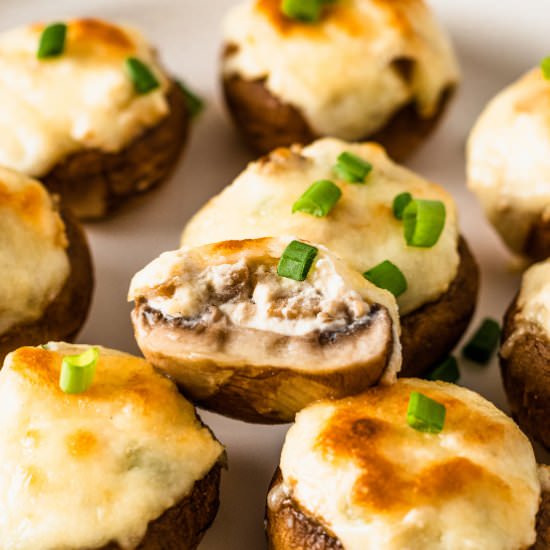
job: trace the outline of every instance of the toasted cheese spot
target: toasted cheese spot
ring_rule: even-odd
[[[79,459],[87,458],[94,454],[97,448],[98,441],[94,434],[85,430],[78,430],[66,437],[66,444],[69,454],[73,457]]]
[[[409,428],[405,421],[407,408],[411,390],[407,386],[375,388],[366,392],[360,399],[350,399],[346,405],[338,408],[319,435],[316,443],[317,449],[328,460],[337,464],[352,460],[362,471],[354,485],[353,496],[354,502],[370,512],[385,513],[401,512],[414,506],[433,505],[459,496],[465,492],[479,492],[483,494],[500,494],[504,502],[510,499],[509,486],[486,469],[466,458],[456,457],[433,463],[417,472],[407,471],[399,461],[395,461],[388,454],[388,449],[402,449],[410,441],[418,440],[419,446],[426,436]],[[464,439],[469,442],[497,444],[504,433],[503,425],[485,418],[481,420],[465,403],[436,390],[425,393],[430,397],[445,405],[447,409],[445,431],[464,433]]]
[[[233,240],[221,241],[212,245],[212,253],[229,254],[250,250],[251,248],[260,250],[264,247],[264,243],[268,242],[270,238],[264,238],[262,239],[253,239]]]
[[[44,474],[42,470],[38,467],[34,465],[29,465],[21,468],[20,473],[21,478],[20,483],[21,487],[30,492],[34,492],[35,493],[41,490],[44,486],[46,479]]]
[[[78,394],[65,394],[58,386],[63,354],[41,348],[25,347],[17,350],[11,354],[11,367],[27,384],[31,384],[44,392],[48,392],[58,400],[65,401],[68,406],[77,401],[81,408],[93,408],[98,405],[108,403],[126,403],[145,417],[149,416],[149,411],[160,403],[164,403],[167,413],[172,406],[176,412],[179,407],[177,392],[171,383],[157,374],[145,360],[125,355],[101,356],[97,364],[94,382],[88,391]]]
[[[108,47],[119,49],[127,52],[134,49],[134,43],[122,29],[105,21],[91,18],[78,19],[71,22],[70,25],[71,38],[75,41],[90,42],[101,43]]]
[[[256,0],[256,4],[255,8],[267,18],[278,32],[283,35],[292,34],[302,34],[312,39],[326,37],[326,32],[325,23],[330,23],[352,36],[357,36],[365,34],[366,30],[363,25],[358,22],[357,15],[354,10],[345,5],[345,2],[340,2],[330,6],[325,7],[320,21],[312,23],[304,22],[287,17],[281,10],[281,0]]]
[[[6,207],[11,209],[16,212],[19,216],[32,225],[41,225],[45,193],[43,189],[38,185],[27,185],[22,189],[14,189],[0,181],[0,207]]]

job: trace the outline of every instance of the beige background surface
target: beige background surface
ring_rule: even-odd
[[[223,110],[217,79],[217,64],[220,48],[220,21],[224,13],[236,0],[54,0],[0,0],[0,20],[2,29],[32,20],[92,15],[139,25],[158,47],[166,65],[174,73],[182,77],[208,100],[208,108],[197,123],[183,160],[170,182],[158,191],[133,204],[114,219],[87,227],[96,263],[97,286],[92,312],[79,341],[100,344],[137,353],[129,321],[130,308],[125,299],[129,280],[132,274],[163,251],[177,247],[180,231],[187,219],[210,197],[229,183],[251,157],[239,142]],[[408,165],[415,170],[448,188],[458,201],[462,229],[482,267],[482,286],[475,325],[482,316],[490,315],[500,319],[518,287],[519,274],[510,269],[511,258],[484,219],[476,202],[464,187],[464,146],[469,129],[487,100],[502,87],[550,52],[548,37],[550,5],[547,0],[501,0],[497,3],[487,0],[433,0],[432,4],[452,34],[462,64],[464,82],[450,113],[436,135]],[[265,492],[277,460],[286,427],[265,427],[251,426],[206,413],[202,415],[228,449],[230,467],[223,480],[220,513],[200,548],[206,550],[265,548],[263,521]],[[482,368],[462,361],[463,384],[475,389],[502,407],[506,407],[496,360],[488,368]]]

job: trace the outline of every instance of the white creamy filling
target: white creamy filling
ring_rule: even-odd
[[[491,101],[480,117],[471,133],[468,146],[468,185],[478,196],[490,220],[496,227],[508,245],[517,252],[522,252],[532,223],[541,215],[550,215],[550,105],[550,83],[543,77],[538,67],[504,90]]]
[[[38,182],[0,167],[0,273],[0,335],[18,324],[34,321],[41,317],[47,307],[58,295],[69,276],[70,266],[66,251],[67,244],[63,222],[54,208],[51,199],[45,190]]]
[[[127,27],[116,27],[108,23],[94,20],[73,20],[68,22],[66,48],[62,56],[40,61],[36,57],[41,28],[35,25],[4,32],[0,36],[0,131],[0,164],[37,176],[42,176],[68,155],[82,149],[100,149],[106,152],[117,152],[143,131],[159,122],[169,112],[165,95],[168,85],[168,81],[156,59],[153,50],[138,32]],[[162,85],[158,89],[144,95],[136,94],[123,62],[129,56],[135,56],[148,65]]]
[[[396,402],[381,403],[377,417],[391,423],[403,422],[403,430],[397,441],[393,437],[376,449],[404,471],[417,472],[434,464],[457,457],[465,458],[480,466],[509,486],[509,499],[499,501],[500,495],[474,487],[475,494],[469,494],[468,489],[432,504],[417,505],[388,512],[364,508],[353,500],[352,496],[355,485],[366,470],[348,458],[333,463],[323,455],[317,444],[318,434],[329,425],[329,421],[338,404],[323,402],[309,407],[299,413],[285,440],[280,465],[284,481],[283,494],[289,494],[311,515],[320,519],[336,536],[347,550],[408,550],[420,548],[427,550],[461,550],[465,548],[489,550],[518,550],[529,547],[535,540],[535,518],[539,504],[540,486],[534,454],[528,441],[510,419],[480,397],[457,386],[446,385],[437,389],[463,402],[469,412],[463,416],[464,423],[457,431],[447,427],[453,412],[450,406],[447,410],[447,426],[441,434],[416,436],[414,431],[406,426],[406,413],[395,419]],[[498,424],[502,436],[489,443],[490,438],[467,438],[467,432],[483,426],[487,419]],[[411,391],[429,392],[431,383],[411,380],[397,384],[409,386]],[[356,407],[359,419],[362,410],[359,402]],[[448,479],[449,488],[453,486],[453,479]],[[278,505],[274,495],[272,505]],[[388,490],[392,494],[391,481]]]
[[[393,163],[378,146],[371,144],[351,144],[328,138],[317,141],[304,149],[280,150],[274,153],[268,161],[263,160],[253,163],[229,186],[197,213],[187,226],[182,237],[182,245],[195,246],[230,239],[255,238],[292,235],[326,246],[331,252],[346,260],[351,267],[362,273],[386,260],[393,262],[404,274],[408,283],[408,290],[397,299],[401,314],[406,314],[429,302],[436,300],[447,291],[450,284],[456,276],[459,264],[457,215],[453,198],[440,187]],[[402,192],[409,192],[417,199],[442,200],[446,208],[446,224],[437,244],[430,248],[408,247],[404,239],[402,222],[395,219],[392,210],[393,199]],[[335,181],[343,195],[328,216],[320,219],[304,213],[292,213],[292,205],[314,182],[323,179]],[[363,185],[351,184],[337,179],[333,170],[338,154],[348,150],[373,164],[373,170]]]
[[[433,115],[444,89],[458,81],[458,65],[449,41],[426,6],[421,2],[407,4],[366,0],[348,0],[335,7],[336,15],[292,31],[281,31],[257,4],[275,4],[269,1],[259,2],[247,0],[229,13],[224,25],[224,42],[237,46],[238,50],[223,61],[226,76],[237,74],[249,80],[265,78],[267,87],[276,97],[299,108],[314,131],[350,140],[362,139],[382,127],[399,108],[413,100],[417,102],[420,114],[425,117]],[[410,83],[403,81],[391,63],[403,58],[413,61],[414,65]]]
[[[28,371],[34,368],[33,364],[21,365],[18,352],[9,356],[0,375],[0,412],[3,428],[0,434],[0,539],[4,550],[55,550],[61,548],[95,548],[114,540],[124,549],[135,548],[145,533],[148,524],[190,492],[195,482],[209,471],[223,452],[222,447],[196,419],[192,405],[179,396],[172,384],[158,375],[145,361],[102,348],[92,391],[70,398],[57,389],[55,377],[50,384],[38,383]],[[50,345],[51,353],[72,354],[82,352],[85,347]]]
[[[229,300],[216,305],[235,327],[254,329],[292,336],[301,336],[318,331],[345,329],[350,323],[349,314],[353,316],[352,322],[368,314],[369,306],[356,291],[347,288],[345,281],[337,272],[333,263],[324,257],[316,262],[306,281],[301,282],[278,276],[275,266],[259,266],[253,270],[242,260],[236,263],[209,266],[198,274],[194,270],[184,271],[179,274],[177,287],[172,296],[165,296],[161,293],[149,298],[148,305],[169,317],[193,317],[205,314],[211,302],[218,302],[220,296],[229,293]],[[251,284],[254,279],[254,287],[240,296],[232,297],[232,289],[241,284]]]

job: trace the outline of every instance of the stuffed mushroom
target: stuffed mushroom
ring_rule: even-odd
[[[2,416],[0,486],[0,540],[3,548],[54,550],[62,548],[69,550],[159,549],[194,550],[217,512],[220,470],[224,460],[224,448],[196,416],[193,406],[182,397],[170,381],[156,372],[145,360],[105,348],[51,343],[43,347],[23,347],[8,355],[0,375],[0,409]]]
[[[206,204],[187,225],[182,237],[182,245],[194,246],[226,239],[257,238],[267,236],[293,235],[325,246],[371,280],[396,294],[401,316],[403,355],[403,375],[419,375],[444,359],[463,334],[475,308],[478,285],[478,269],[465,241],[460,237],[454,201],[442,188],[393,163],[377,144],[351,144],[326,137],[307,147],[280,148],[249,166],[232,184]]]
[[[536,68],[498,94],[488,105],[479,118],[471,133],[468,144],[467,174],[469,187],[477,195],[489,219],[506,245],[515,253],[536,260],[543,260],[550,256],[550,124],[548,114],[550,110],[550,83],[540,68]]]
[[[323,248],[286,238],[228,241],[165,253],[133,277],[129,297],[136,302],[132,316],[137,343],[149,361],[176,381],[186,396],[199,405],[242,420],[269,423],[291,421],[298,410],[317,399],[355,394],[379,382],[392,382],[400,365],[399,323],[395,301],[391,294],[374,286]]]
[[[509,308],[505,317],[501,353],[501,368],[505,387],[513,415],[521,427],[532,437],[550,449],[550,426],[548,421],[550,411],[550,260],[531,267],[524,275],[520,292]]]
[[[25,344],[40,344],[52,339],[71,339],[76,336],[86,319],[91,300],[94,282],[92,264],[87,242],[82,229],[66,209],[61,209],[58,203],[38,181],[4,168],[0,168],[0,263],[2,275],[0,279],[0,364],[7,353]]]
[[[286,437],[278,470],[269,491],[266,510],[268,538],[271,550],[384,550],[433,549],[460,550],[467,548],[506,550],[547,549],[550,526],[548,521],[550,489],[547,469],[538,470],[532,446],[513,421],[480,396],[464,388],[440,382],[404,379],[391,386],[373,388],[358,396],[338,401],[319,402],[300,412]]]
[[[1,33],[0,41],[0,164],[41,179],[49,189],[59,194],[79,218],[100,218],[131,196],[145,191],[166,178],[174,166],[184,143],[190,118],[184,92],[163,70],[152,47],[137,30],[94,19],[74,19],[54,24],[34,24]]]
[[[245,0],[229,12],[224,25],[225,48],[222,65],[222,77],[226,101],[237,127],[251,148],[262,155],[277,147],[299,143],[306,144],[321,136],[332,136],[352,141],[368,139],[381,142],[395,159],[403,159],[433,130],[450,99],[459,79],[458,65],[448,38],[423,0],[396,2],[392,0],[345,0],[310,2],[271,0]]]

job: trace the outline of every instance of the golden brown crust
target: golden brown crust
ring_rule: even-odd
[[[522,330],[513,335],[513,339],[506,349],[506,358],[501,354],[500,359],[501,371],[505,388],[513,417],[524,431],[550,450],[550,424],[548,420],[550,412],[550,343],[543,335],[526,327]],[[516,315],[520,312],[516,298],[509,308],[504,319],[502,342],[506,342],[518,328]]]
[[[138,137],[122,150],[116,153],[107,153],[96,149],[84,150],[73,154],[57,165],[41,179],[46,187],[52,192],[60,195],[76,216],[82,219],[91,219],[105,217],[129,198],[149,190],[167,178],[175,166],[186,140],[190,118],[183,93],[177,85],[173,84],[167,93],[170,112],[161,122]]]
[[[458,272],[446,293],[436,301],[425,305],[401,318],[402,333],[401,338],[403,357],[403,366],[399,375],[409,377],[420,376],[443,360],[457,344],[468,326],[475,309],[479,284],[479,268],[465,240],[461,236],[458,247],[460,258]]]
[[[525,254],[536,261],[544,260],[550,256],[550,219],[541,215],[532,226],[529,232],[525,246]]]
[[[166,511],[158,518],[149,524],[143,539],[135,550],[193,550],[197,548],[203,536],[214,520],[219,506],[219,492],[221,464],[217,462],[206,476],[196,482],[191,493]],[[98,550],[121,550],[120,546],[116,543],[110,543]]]
[[[66,209],[61,209],[61,215],[65,224],[67,237],[69,244],[67,251],[70,264],[70,273],[60,293],[47,308],[42,317],[34,322],[16,326],[0,336],[0,361],[3,362],[5,355],[11,351],[23,346],[38,345],[53,341],[73,341],[85,322],[91,302],[94,284],[93,265],[86,237],[82,229],[71,213]]]
[[[287,147],[295,143],[308,144],[319,137],[312,131],[301,112],[293,106],[281,101],[269,91],[265,85],[265,79],[245,80],[237,74],[223,78],[223,87],[225,99],[234,122],[247,145],[258,154],[266,154],[279,147]],[[442,116],[454,92],[454,86],[450,86],[443,93],[433,116],[426,118],[421,117],[414,102],[409,103],[395,113],[382,129],[357,141],[376,141],[384,146],[390,157],[398,161],[407,158],[435,128]],[[225,55],[229,55],[234,51],[234,47],[226,46]]]

